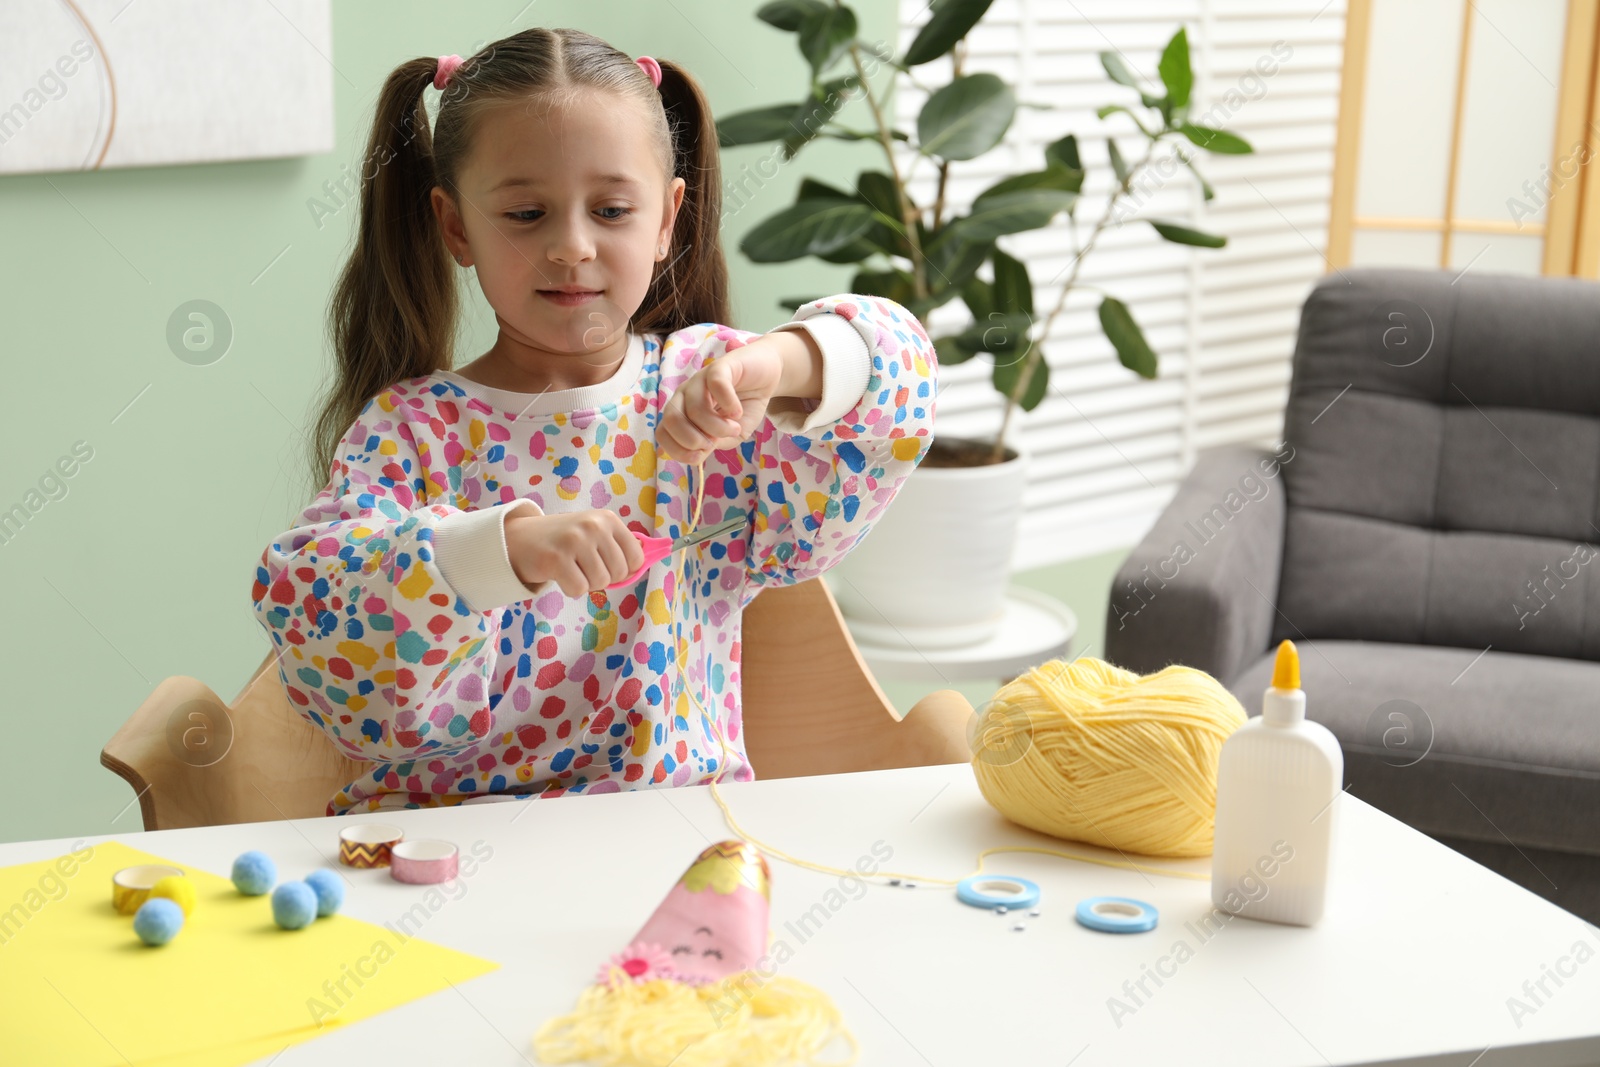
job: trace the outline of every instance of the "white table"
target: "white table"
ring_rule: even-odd
[[[1051,659],[1067,657],[1078,626],[1075,614],[1067,605],[1039,591],[1011,585],[1005,593],[1004,612],[999,629],[988,641],[954,648],[919,648],[889,645],[875,641],[873,628],[844,616],[855,644],[877,679],[937,683],[996,678],[1009,680]]]
[[[862,1065],[1046,1064],[1079,1067],[1297,1067],[1330,1064],[1574,1065],[1600,1063],[1600,957],[1581,963],[1519,1027],[1506,1006],[1582,941],[1600,951],[1599,930],[1345,794],[1336,839],[1335,880],[1325,921],[1310,930],[1233,919],[1203,943],[1188,927],[1210,912],[1208,884],[1025,854],[992,856],[987,871],[1030,877],[1042,886],[1041,915],[1019,934],[1006,917],[960,904],[946,887],[866,886],[831,911],[823,899],[841,880],[773,860],[772,930],[795,950],[784,972],[829,991],[862,1046]],[[447,837],[467,851],[481,838],[494,852],[429,918],[419,937],[500,962],[498,970],[288,1049],[274,1067],[362,1063],[516,1065],[533,1062],[529,1042],[539,1022],[569,1010],[604,958],[624,946],[702,846],[730,836],[706,788],[682,788],[405,812],[387,816],[413,837]],[[728,785],[722,791],[747,830],[796,855],[848,868],[881,841],[894,852],[882,868],[955,878],[967,875],[979,849],[1004,843],[1072,847],[1010,825],[982,800],[967,764]],[[261,847],[287,872],[335,860],[337,830],[360,816],[103,836],[225,876],[239,850]],[[1078,899],[1103,893],[1136,897],[1160,908],[1160,925],[1145,935],[1107,935],[1083,929],[1071,916]],[[428,888],[395,883],[384,871],[354,871],[344,913],[379,924],[397,920]],[[1169,974],[1118,1026],[1107,1003],[1150,970]],[[0,864],[59,856],[73,843],[61,840],[0,844]],[[787,926],[821,903],[804,941]],[[1179,964],[1169,956],[1181,938],[1194,954]]]

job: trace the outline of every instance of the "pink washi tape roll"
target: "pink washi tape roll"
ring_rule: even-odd
[[[396,843],[391,850],[390,869],[392,878],[397,881],[415,884],[435,884],[455,878],[458,870],[458,848],[448,841],[423,839]]]
[[[346,865],[359,868],[389,866],[392,847],[403,839],[403,829],[395,825],[366,823],[350,826],[340,831],[339,861]]]

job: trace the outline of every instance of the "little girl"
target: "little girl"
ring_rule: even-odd
[[[675,64],[628,56],[585,32],[532,27],[471,55],[402,63],[383,85],[364,168],[358,240],[330,304],[338,378],[317,425],[316,480],[329,483],[261,556],[251,595],[293,705],[363,770],[327,802],[327,814],[452,805],[468,801],[753,779],[740,732],[740,612],[763,588],[816,579],[863,537],[922,458],[933,434],[936,356],[922,325],[895,301],[848,293],[811,302],[764,336],[728,327],[727,270],[719,242],[720,175],[715,121],[695,79]],[[458,307],[454,264],[473,268],[499,326],[498,340],[477,360],[450,370]],[[613,590],[644,563],[637,535],[677,537],[733,516],[748,519],[740,528],[654,564],[630,584]],[[423,93],[443,89],[431,134]]]

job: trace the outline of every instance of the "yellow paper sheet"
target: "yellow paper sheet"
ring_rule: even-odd
[[[498,968],[499,963],[435,945],[409,933],[335,913],[297,931],[282,930],[272,920],[270,896],[246,897],[236,891],[231,880],[112,841],[83,847],[60,858],[0,869],[0,1038],[6,1065],[191,1067],[244,1064],[441,989]],[[157,863],[178,866],[196,885],[198,903],[177,936],[165,946],[146,946],[133,932],[132,917],[118,914],[111,905],[111,875],[125,866]]]

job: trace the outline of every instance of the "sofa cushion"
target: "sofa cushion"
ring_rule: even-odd
[[[1367,268],[1331,274],[1317,283],[1303,308],[1284,431],[1296,458],[1283,466],[1288,520],[1274,637],[1355,638],[1470,647],[1600,660],[1600,580],[1591,573],[1600,532],[1600,283],[1577,279]]]
[[[1600,855],[1600,664],[1541,655],[1408,644],[1327,639],[1297,642],[1309,718],[1328,727],[1338,738],[1345,756],[1345,780],[1349,791],[1404,822],[1430,834]],[[1273,657],[1269,653],[1248,667],[1228,686],[1252,715],[1259,714],[1262,695],[1271,678]]]

